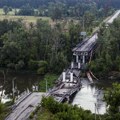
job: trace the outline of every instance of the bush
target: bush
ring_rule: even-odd
[[[45,61],[38,61],[38,67],[39,67],[37,71],[38,74],[43,75],[47,72],[48,63]]]
[[[22,69],[24,66],[25,65],[23,60],[18,61],[18,64],[15,65],[15,69],[18,70]]]
[[[32,112],[29,118],[32,119],[33,119],[34,115]]]
[[[28,4],[26,5],[21,7],[21,8],[18,13],[18,15],[34,15],[34,9]]]
[[[28,64],[29,68],[32,70],[37,70],[37,73],[41,75],[44,75],[47,71],[48,67],[48,63],[45,61],[40,60],[42,61],[38,61],[30,60]]]
[[[46,70],[43,66],[41,69],[40,67],[37,71],[37,74],[42,75],[44,75],[46,72]]]
[[[44,77],[44,79],[40,81],[39,87],[39,91],[44,92],[46,91],[46,82],[47,80],[47,85],[48,89],[52,88],[54,86],[54,82],[57,80],[58,76],[54,74],[46,74]]]
[[[8,66],[6,67],[13,69],[15,68],[15,64],[14,63],[10,63],[6,65]]]
[[[47,98],[43,98],[41,104],[42,107],[47,110],[53,114],[55,119],[60,120],[93,120],[94,118],[93,114],[91,114],[90,110],[89,112],[84,110],[81,108],[79,108],[76,106],[69,105],[65,103],[59,103],[55,101],[53,101],[55,100],[51,97]]]
[[[33,60],[30,60],[28,64],[29,68],[32,70],[36,70],[38,67],[38,62]]]

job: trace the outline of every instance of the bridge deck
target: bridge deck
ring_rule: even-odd
[[[59,85],[57,85],[49,92],[48,96],[52,96],[56,101],[61,102],[63,102],[68,96],[68,98],[72,96],[72,94],[73,94],[78,90],[80,89],[81,85],[79,78],[80,71],[75,69],[72,69],[73,77],[73,81],[70,81],[70,75],[71,69],[67,69],[66,72],[66,81],[63,82],[63,75],[61,74],[58,80],[59,80]]]
[[[96,43],[97,38],[98,40],[98,35],[96,32],[91,38],[87,38],[77,45],[73,50],[73,52],[90,52],[94,47]],[[120,14],[120,10],[119,10],[107,21],[105,22],[108,24],[114,23],[113,22]]]
[[[43,93],[39,93],[35,92],[36,93],[33,93],[29,96],[16,107],[12,112],[5,120],[26,120],[28,118],[32,111],[34,111],[36,107],[37,107],[41,100],[43,95],[45,95]]]
[[[96,43],[97,38],[98,40],[98,36],[96,32],[93,36],[86,40],[81,43],[81,45],[77,45],[76,48],[73,49],[73,52],[87,52],[91,51],[91,48],[92,50],[94,46]]]
[[[114,22],[113,21],[120,15],[120,10],[118,10],[106,23],[110,24]]]
[[[67,97],[71,97],[71,95],[75,93],[75,91],[76,93],[79,88],[80,90],[80,88],[79,84],[75,83],[71,83],[67,82],[69,83],[61,83],[64,84],[63,87],[56,90],[51,93],[50,92],[50,96],[52,96],[55,100],[59,102],[63,102],[63,99],[64,101]]]

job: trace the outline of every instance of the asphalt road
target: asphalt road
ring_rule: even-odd
[[[98,37],[97,33],[95,33],[91,38],[86,41],[83,45],[76,50],[76,51],[83,52],[84,51],[85,52],[89,51],[91,47],[96,41]]]
[[[85,40],[81,43],[76,46],[73,50],[73,51],[80,52],[86,52],[90,50],[92,46],[96,41],[98,37],[97,33],[95,33],[92,37],[87,40]],[[120,10],[116,11],[116,12],[112,17],[111,16],[109,20],[105,21],[108,25],[109,24],[113,23],[113,22],[120,14]],[[84,44],[83,45],[83,43],[84,43]]]
[[[113,22],[120,14],[120,10],[119,10],[106,22],[109,24],[113,23]]]
[[[33,112],[35,109],[37,105],[38,107],[38,105],[41,101],[42,97],[44,94],[45,93],[40,93],[34,92],[36,93],[33,93],[29,96],[15,108],[12,112],[5,120],[25,120],[30,116],[31,112]]]

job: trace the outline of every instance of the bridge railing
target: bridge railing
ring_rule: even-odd
[[[23,101],[30,95],[32,94],[32,92],[28,92],[27,91],[23,92],[15,102],[15,103],[12,107],[12,109],[14,109]]]

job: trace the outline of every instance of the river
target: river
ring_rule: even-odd
[[[4,79],[3,74],[0,74],[0,95],[1,93],[1,92],[3,84],[4,84],[3,97],[2,102],[4,103],[10,100],[11,99],[13,94],[11,93],[13,93],[12,88],[13,88],[13,84],[14,84],[15,92],[15,96],[18,96],[25,91],[30,90],[28,91],[32,91],[34,87],[34,86],[38,86],[39,82],[42,78],[41,76],[31,73],[25,72],[18,72],[20,73],[16,72],[11,72],[13,73],[7,73],[6,76],[5,84],[4,82]]]
[[[74,99],[72,104],[75,105],[75,104],[81,107],[86,110],[90,110],[92,113],[96,113],[103,114],[106,112],[106,104],[103,100],[104,89],[108,87],[111,87],[112,83],[116,81],[103,80],[93,81],[95,82],[91,84],[89,80],[84,78],[81,79],[82,86],[81,90],[77,93]],[[38,86],[39,82],[42,78],[41,76],[35,74],[27,73],[17,73],[13,72],[15,73],[8,73],[6,76],[6,78],[4,90],[4,96],[2,102],[4,103],[8,101],[12,98],[12,89],[13,83],[12,81],[14,80],[15,91],[15,95],[18,96],[25,91],[30,90],[28,91],[32,91],[34,86]],[[4,78],[2,74],[0,74],[0,95],[1,93],[1,88],[3,85],[3,80]]]
[[[88,79],[82,78],[81,80],[82,86],[81,90],[77,93],[74,99],[72,104],[75,105],[79,105],[77,106],[81,107],[86,110],[90,110],[93,113],[99,114],[103,114],[106,113],[106,104],[103,100],[104,96],[104,92],[106,88],[108,88],[112,87],[112,83],[117,82],[119,82],[120,84],[120,81],[112,80],[97,80],[93,82],[95,83],[91,83]]]

